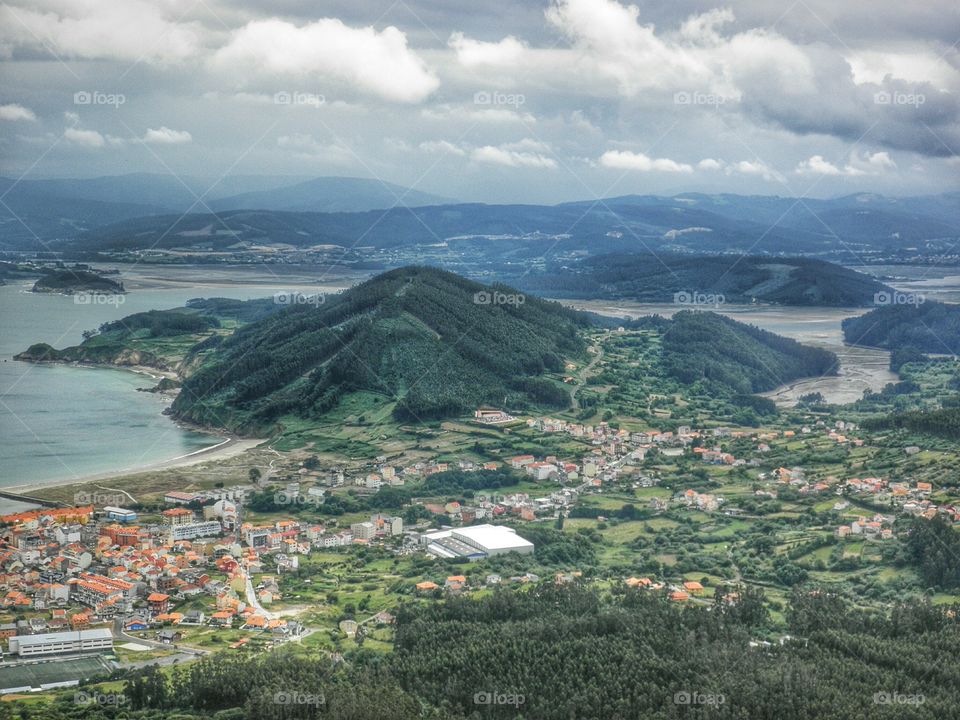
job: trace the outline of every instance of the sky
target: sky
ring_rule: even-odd
[[[689,0],[629,4],[615,0],[396,0],[7,0],[0,8],[0,174],[16,178],[83,177],[140,172],[219,178],[228,175],[343,175],[374,178],[464,201],[549,203],[638,193],[669,194],[691,191],[819,197],[865,192],[912,196],[960,189],[960,4],[953,0],[847,2],[835,0],[746,0],[719,5]]]

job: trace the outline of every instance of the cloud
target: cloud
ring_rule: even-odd
[[[166,63],[178,62],[198,54],[202,50],[205,31],[198,23],[178,21],[183,11],[173,7],[176,3],[159,3],[142,0],[85,0],[81,2],[60,2],[56,0],[30,0],[28,5],[15,7],[6,3],[0,6],[0,46],[48,56],[52,53],[63,59],[115,59],[129,62]],[[164,9],[169,10],[170,17],[165,16]]]
[[[32,110],[18,104],[5,104],[0,106],[0,121],[36,121],[36,116]]]
[[[846,57],[856,84],[882,84],[886,77],[913,83],[933,83],[938,89],[947,90],[956,86],[960,80],[960,71],[951,65],[942,54],[927,51],[915,52],[895,52],[872,50],[862,50]]]
[[[871,154],[867,153],[863,158],[852,153],[850,162],[841,167],[826,160],[820,155],[814,155],[798,164],[795,170],[798,174],[840,177],[855,177],[878,173],[888,169],[896,169],[896,164],[885,150]]]
[[[762,161],[754,161],[743,160],[726,166],[725,171],[728,175],[736,173],[761,177],[765,180],[783,182],[783,176],[775,170]]]
[[[612,150],[604,153],[600,158],[600,164],[604,167],[645,172],[661,172],[689,173],[694,170],[691,165],[664,158],[653,159],[642,153],[635,153],[628,151],[618,151]]]
[[[773,126],[797,135],[828,135],[854,142],[868,135],[871,142],[933,156],[950,156],[960,144],[960,73],[946,52],[938,57],[933,49],[888,51],[864,50],[857,53],[830,45],[833,38],[800,44],[765,26],[733,31],[735,16],[729,9],[716,9],[688,18],[675,33],[642,23],[638,6],[610,0],[555,0],[546,13],[547,20],[569,40],[568,55],[549,70],[587,93],[604,94],[603,80],[610,81],[618,94],[628,99],[643,95],[645,106],[656,106],[659,92],[689,95],[704,93],[726,99],[727,113],[739,113],[758,127]],[[683,108],[693,114],[718,109],[712,106]],[[887,102],[877,101],[877,95],[893,99]]]
[[[321,143],[310,134],[298,133],[277,137],[277,146],[282,149],[291,152],[295,157],[313,160],[321,160],[333,164],[346,166],[356,162],[356,158],[349,148],[336,143],[328,144]]]
[[[474,149],[469,157],[476,162],[513,167],[517,167],[553,169],[557,168],[557,163],[553,158],[547,157],[544,153],[549,152],[549,148],[544,143],[529,139],[516,142],[495,146],[488,145]]]
[[[718,160],[710,158],[705,158],[697,163],[697,168],[701,170],[721,170],[724,164]]]
[[[873,155],[867,154],[865,161],[869,165],[880,170],[891,169],[895,169],[897,166],[886,151],[881,151],[871,154]]]
[[[157,144],[185,144],[192,142],[192,137],[189,132],[170,129],[165,126],[155,129],[148,129],[142,139],[144,143]]]
[[[820,155],[814,155],[808,159],[799,163],[795,171],[800,174],[804,174],[830,176],[854,176],[866,174],[863,171],[848,165],[842,168],[835,165],[826,160]]]
[[[457,123],[507,124],[512,123],[527,125],[535,123],[537,120],[535,116],[529,113],[503,107],[491,108],[472,106],[442,104],[423,108],[420,115],[424,120]]]
[[[255,20],[234,32],[228,44],[217,51],[212,60],[213,67],[234,77],[245,78],[251,75],[274,78],[298,78],[309,81],[324,91],[331,83],[344,89],[356,88],[365,93],[395,102],[412,103],[423,101],[439,86],[439,82],[420,57],[408,47],[405,34],[391,25],[379,32],[374,27],[352,28],[333,18],[325,18],[301,27],[279,19]]]
[[[733,11],[720,9],[687,18],[677,34],[657,33],[653,25],[640,23],[640,9],[635,5],[623,5],[615,0],[556,0],[546,13],[547,20],[570,40],[578,64],[587,64],[593,67],[592,75],[613,79],[622,95],[632,96],[649,89],[708,90],[736,98],[740,81],[758,72],[779,81],[804,82],[811,70],[803,52],[785,38],[770,30],[750,30],[727,37],[720,35],[721,27],[734,21]]]
[[[513,65],[520,62],[525,50],[525,46],[513,36],[508,36],[498,42],[487,42],[475,40],[467,37],[462,32],[454,32],[448,40],[448,46],[455,50],[457,61],[462,65],[469,67],[484,65]]]
[[[460,156],[466,156],[466,151],[454,144],[444,140],[438,141],[426,141],[419,144],[418,148],[423,151],[432,154],[446,154]]]
[[[75,128],[67,128],[64,133],[64,139],[72,144],[87,147],[102,147],[106,144],[106,140],[102,134],[93,130],[86,130]]]

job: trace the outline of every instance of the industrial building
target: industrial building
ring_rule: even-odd
[[[427,552],[438,557],[447,558],[463,557],[473,561],[496,555],[512,552],[527,554],[534,552],[534,544],[517,535],[513,529],[503,526],[482,524],[467,527],[430,532],[421,536],[421,543],[426,545]]]
[[[105,506],[103,510],[107,518],[122,523],[129,523],[136,522],[138,517],[136,512],[132,510],[113,506]]]
[[[22,658],[50,655],[73,654],[90,652],[111,651],[113,647],[113,638],[111,632],[107,629],[92,629],[86,630],[9,637],[9,652],[18,654]]]

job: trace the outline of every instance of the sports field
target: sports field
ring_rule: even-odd
[[[98,655],[66,660],[53,660],[0,668],[0,691],[12,688],[28,687],[38,688],[42,685],[65,682],[72,680],[80,680],[111,672],[109,664]]]

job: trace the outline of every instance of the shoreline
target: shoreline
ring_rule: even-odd
[[[129,477],[151,472],[189,467],[203,463],[236,457],[269,440],[269,438],[245,438],[227,433],[220,429],[193,425],[175,419],[163,412],[171,423],[182,429],[206,434],[217,440],[214,444],[179,456],[150,462],[144,465],[100,472],[82,476],[33,481],[23,484],[0,487],[3,491],[18,494],[33,494],[52,487],[67,487],[123,477]],[[19,360],[26,363],[67,367],[125,371],[156,381],[166,378],[179,380],[179,376],[174,372],[143,365],[118,365],[107,363],[91,363],[75,361],[53,361]],[[170,395],[158,393],[167,399],[165,410],[169,408]]]
[[[223,460],[239,456],[269,440],[269,438],[242,438],[235,436],[229,436],[214,445],[179,456],[158,461],[142,466],[96,473],[78,478],[54,479],[0,488],[6,492],[21,494],[30,494],[40,492],[51,487],[67,487],[123,477],[128,477],[151,472],[189,467],[210,461]]]

